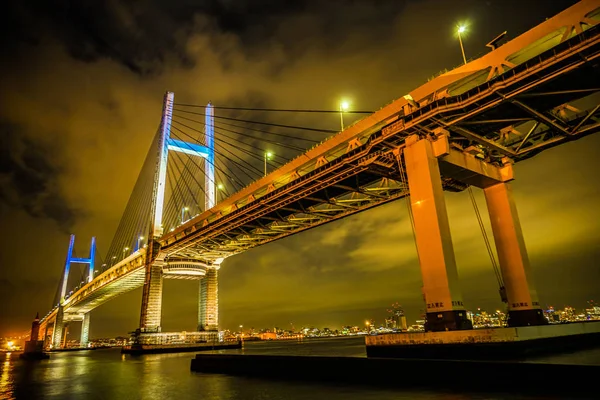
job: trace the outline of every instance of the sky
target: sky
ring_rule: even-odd
[[[25,331],[37,311],[44,315],[51,306],[64,265],[69,234],[75,233],[77,253],[87,253],[90,237],[97,236],[99,252],[106,252],[158,125],[164,92],[170,90],[181,103],[288,108],[336,109],[341,98],[350,99],[354,109],[375,110],[415,88],[441,70],[459,65],[463,59],[453,31],[464,20],[470,27],[463,44],[468,58],[486,53],[485,44],[505,29],[512,38],[574,3],[570,1],[459,0],[381,1],[174,0],[102,1],[76,2],[54,0],[10,2],[3,22],[0,105],[0,336]],[[412,322],[424,311],[420,273],[405,202],[401,200],[258,248],[225,260],[219,273],[220,328],[325,326],[362,325],[367,317],[381,323],[392,303],[400,302]],[[600,210],[597,206],[600,187],[598,178],[600,138],[593,135],[547,151],[515,166],[514,193],[542,305],[585,307],[588,299],[600,300]],[[445,194],[463,295],[467,308],[501,309],[496,282],[467,193]],[[91,313],[91,338],[124,335],[138,327],[141,297],[141,288],[105,304]],[[163,295],[162,331],[196,330],[198,282],[166,280]],[[337,129],[340,120],[331,116],[308,119],[292,116],[291,123]],[[480,208],[486,210],[482,194],[476,192]]]

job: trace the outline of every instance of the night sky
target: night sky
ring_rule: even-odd
[[[63,267],[70,232],[77,234],[76,252],[86,253],[91,235],[97,236],[100,253],[106,252],[160,119],[163,93],[169,89],[181,103],[297,108],[336,109],[341,98],[350,99],[354,109],[375,110],[410,91],[438,72],[461,64],[460,47],[453,33],[458,22],[469,21],[469,35],[463,40],[468,58],[487,52],[484,44],[506,29],[512,38],[571,5],[574,1],[459,0],[455,1],[372,1],[186,0],[117,2],[119,1],[15,1],[3,11],[0,105],[0,336],[26,330],[37,310],[43,315],[51,306]],[[403,304],[411,322],[423,312],[420,273],[405,202],[401,200],[232,257],[221,266],[219,291],[221,327],[281,327],[363,325],[366,317],[381,322],[392,302]],[[563,145],[516,165],[514,191],[542,305],[585,307],[588,299],[600,300],[600,178],[600,134]],[[501,308],[495,279],[467,192],[446,196],[458,266],[466,307],[493,310]],[[91,337],[124,335],[138,326],[141,297],[139,288],[92,311]],[[166,280],[163,298],[163,331],[196,330],[198,282]],[[292,119],[294,123],[337,129],[340,120],[335,114],[315,120]],[[483,197],[477,192],[480,208],[485,209]]]

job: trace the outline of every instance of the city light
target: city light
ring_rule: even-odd
[[[217,189],[222,190],[224,189],[224,185],[221,183],[220,183],[217,185]]]

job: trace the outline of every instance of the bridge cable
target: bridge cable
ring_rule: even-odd
[[[276,145],[294,150],[301,152],[305,152],[307,150],[302,148],[294,146],[284,144],[266,139],[256,137],[239,132],[234,131],[223,128],[219,126],[214,127],[216,133],[219,133],[219,136],[223,136],[227,138],[232,140],[237,141],[238,139],[232,137],[222,132],[225,131],[249,138],[253,140],[256,140]],[[260,148],[244,142],[239,142],[238,145],[244,145],[258,150],[262,152],[266,149]],[[194,131],[199,132],[199,130],[182,123],[176,120],[172,121],[176,123]],[[215,136],[215,140],[227,143],[236,148],[238,147],[230,143],[219,137]],[[282,159],[286,162],[290,160],[284,158],[280,154],[275,154],[274,156]],[[259,157],[261,162],[263,158],[259,156],[255,153],[251,153],[247,153],[247,154]],[[284,164],[275,160],[271,160],[277,162],[281,165]]]
[[[220,169],[220,167],[214,164],[216,163],[208,161],[217,170],[221,170],[221,172],[231,180],[234,181],[236,180],[230,176],[230,175]],[[184,141],[177,135],[172,133],[172,135],[176,137],[177,139],[182,140],[185,145],[191,150],[193,150],[192,146]],[[176,127],[174,126],[173,126],[171,127],[180,132],[186,136],[191,137]],[[238,178],[236,176],[236,178],[239,183],[243,182]],[[194,161],[190,158],[191,161],[197,166],[198,166]],[[213,179],[213,184],[217,184]]]
[[[153,200],[152,192],[154,184],[154,178],[156,171],[156,163],[155,158],[158,151],[158,146],[160,130],[157,130],[149,149],[126,206],[118,226],[108,250],[106,258],[108,268],[108,261],[112,265],[119,262],[120,254],[126,255],[124,249],[128,243],[131,247],[131,241],[138,239],[132,237],[132,227],[139,226],[136,221],[144,220],[148,227],[148,233],[152,217],[150,213]]]
[[[214,118],[247,123],[260,125],[277,127],[289,129],[309,131],[311,132],[326,133],[336,134],[340,132],[339,131],[327,129],[322,129],[299,126],[279,124],[263,122],[259,121],[245,120],[240,119],[221,116],[216,116],[215,114]],[[195,112],[174,108],[174,112],[182,112],[190,114],[202,116],[206,116],[206,114],[202,113]]]
[[[231,155],[236,157],[241,161],[247,164],[250,168],[245,168],[235,161],[228,158],[233,164],[237,166],[240,171],[244,172],[244,174],[250,178],[252,182],[257,179],[247,174],[245,169],[251,171],[255,170],[262,175],[262,172],[252,165],[238,156],[228,150],[222,145],[217,142],[223,142],[228,144],[235,149],[236,147],[228,142],[221,139],[215,138],[215,144],[219,144],[222,149],[227,150]],[[192,140],[196,141],[197,140],[181,130],[176,128],[180,132]],[[215,147],[215,153],[221,154]],[[215,132],[219,133],[216,129]],[[227,157],[224,154],[222,155]],[[262,158],[259,160],[262,161]],[[242,149],[237,148],[239,150]]]
[[[163,228],[164,228],[168,225],[173,225],[173,221],[177,221],[178,217],[186,202],[184,197],[183,190],[175,177],[175,173],[172,168],[167,168],[167,174],[169,185],[169,200],[163,210],[164,219]],[[176,227],[181,223],[175,223]],[[178,203],[180,199],[181,203]]]
[[[303,109],[283,109],[261,108],[239,107],[233,107],[211,106],[213,109],[228,110],[252,111],[271,112],[303,113],[330,113],[339,114],[341,110],[325,110]],[[349,110],[347,111],[343,111],[343,113],[348,114],[372,114],[373,111]],[[204,108],[208,107],[205,105],[196,105],[190,104],[174,103],[174,106],[187,107]]]
[[[259,129],[246,126],[242,126],[234,124],[224,122],[220,121],[216,121],[214,125],[218,124],[247,130],[253,132],[282,137],[288,139],[292,139],[309,142],[316,144],[321,142],[317,140],[310,139],[278,133]],[[181,119],[203,125],[205,125],[205,122],[200,121],[189,118],[179,115],[173,115],[173,121],[175,121],[175,118]],[[256,136],[252,138],[257,139]]]
[[[481,215],[471,186],[469,186],[467,190],[469,194],[476,216],[484,241],[491,262],[499,287],[499,293],[501,297],[502,302],[507,303],[506,292],[504,284],[501,273],[499,270],[498,264],[494,255]]]

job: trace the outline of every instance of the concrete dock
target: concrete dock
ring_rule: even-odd
[[[578,384],[564,377],[577,377],[577,382],[595,382],[600,373],[600,366],[496,362],[444,360],[429,360],[351,357],[295,356],[209,354],[198,354],[191,362],[191,370],[196,372],[235,375],[273,379],[311,381],[325,383],[340,383],[350,385],[368,385],[382,387],[422,388],[447,390],[509,393],[563,396],[570,398],[582,397],[586,398],[592,387],[587,384]],[[552,383],[548,385],[548,379],[552,379]]]
[[[121,354],[139,355],[148,354],[171,353],[191,352],[198,351],[224,350],[227,349],[240,349],[242,346],[241,341],[236,342],[210,343],[181,344],[165,345],[135,345],[122,347]]]
[[[386,334],[366,337],[365,341],[368,357],[415,358],[467,360],[514,360],[527,356],[549,354],[569,350],[600,346],[600,321],[589,322],[508,328],[481,329],[457,331],[409,333]]]

